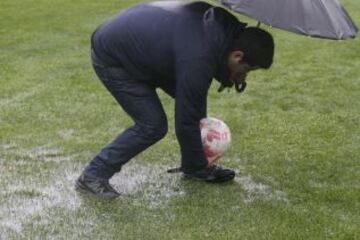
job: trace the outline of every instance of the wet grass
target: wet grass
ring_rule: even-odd
[[[134,4],[139,1],[109,1],[103,2],[87,1],[3,0],[0,4],[0,181],[0,239],[217,239],[360,239],[360,163],[360,100],[360,40],[342,41],[328,41],[308,38],[274,29],[269,29],[276,39],[277,49],[274,67],[268,71],[261,71],[250,74],[248,90],[240,96],[234,93],[216,93],[217,83],[210,89],[208,115],[222,117],[232,129],[233,145],[221,163],[236,170],[238,175],[232,184],[212,185],[183,180],[180,176],[166,174],[166,168],[178,166],[180,156],[173,128],[173,101],[159,91],[169,118],[169,132],[166,138],[136,158],[111,180],[123,196],[112,202],[76,194],[72,184],[91,156],[132,123],[97,80],[89,64],[89,37],[95,27],[122,8]],[[360,4],[354,0],[347,0],[343,3],[356,23],[360,26]]]

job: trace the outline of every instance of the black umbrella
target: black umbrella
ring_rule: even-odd
[[[268,25],[282,29],[314,37],[333,39],[345,39],[354,38],[358,30],[346,11],[337,0],[216,0],[234,11],[248,16]]]

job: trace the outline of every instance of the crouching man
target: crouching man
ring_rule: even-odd
[[[249,72],[260,68],[267,69],[271,66],[274,53],[274,44],[272,36],[260,28],[247,27],[227,11],[204,2],[185,3],[173,1],[171,2],[157,2],[138,5],[124,11],[96,29],[92,36],[91,47],[92,64],[99,79],[124,110],[134,120],[134,125],[124,131],[112,142],[101,150],[86,167],[76,182],[76,189],[104,197],[116,197],[120,195],[109,183],[109,179],[116,173],[120,171],[122,166],[135,156],[165,136],[167,132],[167,118],[162,105],[156,92],[156,88],[160,88],[175,99],[175,120],[176,134],[181,150],[181,169],[185,177],[198,179],[208,182],[220,182],[232,180],[235,175],[234,171],[216,166],[209,166],[202,147],[199,125],[199,120],[206,117],[207,103],[207,93],[213,79],[221,83],[219,90],[233,87],[240,92],[246,88],[245,78]]]

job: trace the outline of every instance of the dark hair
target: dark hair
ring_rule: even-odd
[[[266,31],[256,27],[248,27],[239,33],[233,43],[231,51],[237,50],[241,50],[244,54],[244,61],[251,66],[256,67],[267,69],[272,65],[274,52],[274,42],[273,38],[270,33]]]

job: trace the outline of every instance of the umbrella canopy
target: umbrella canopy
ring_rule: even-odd
[[[345,39],[354,38],[358,30],[346,11],[337,0],[216,0],[234,11],[248,16],[268,25],[293,32],[315,37],[334,39]]]

